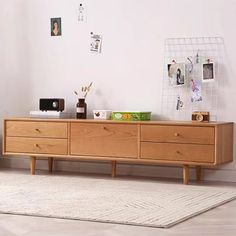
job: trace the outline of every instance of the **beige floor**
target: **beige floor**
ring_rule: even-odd
[[[171,235],[190,236],[208,235],[215,236],[236,236],[236,201],[231,202],[226,204],[177,225],[169,229],[158,229],[154,228],[130,226],[114,224],[88,222],[84,222],[75,220],[67,220],[47,218],[0,214],[0,236],[60,236],[64,235],[71,236],[76,236],[80,235],[87,236],[116,236],[120,235],[137,236],[167,236]],[[226,187],[227,186],[236,187],[236,184],[204,182],[205,185],[210,185]],[[160,182],[164,180],[156,180]],[[170,181],[177,182],[173,180],[167,180]]]

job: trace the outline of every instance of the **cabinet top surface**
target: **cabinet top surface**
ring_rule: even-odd
[[[197,126],[214,126],[228,124],[233,124],[233,122],[205,122],[185,121],[167,121],[161,120],[141,121],[124,121],[104,120],[84,119],[55,119],[29,118],[6,118],[5,121],[32,121],[39,122],[37,121],[44,122],[61,122],[80,123],[89,123],[112,124],[136,124],[159,125],[178,125]]]

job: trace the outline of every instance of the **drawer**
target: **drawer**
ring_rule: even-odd
[[[173,161],[177,161],[184,162],[182,161],[190,162],[194,162],[213,163],[214,161],[215,152],[214,145],[208,145],[186,144],[179,144],[163,143],[141,142],[141,158],[143,159],[164,160]]]
[[[25,121],[7,121],[6,124],[6,136],[19,137],[38,137],[57,138],[67,138],[67,123],[59,122],[45,122]]]
[[[177,126],[155,125],[141,125],[141,141],[161,142],[166,143],[164,142],[173,143],[182,143],[203,144],[214,144],[215,140],[214,127],[199,127]]]
[[[30,153],[45,154],[66,155],[67,153],[67,139],[59,139],[39,138],[34,138],[14,137],[7,137],[6,140],[5,146],[6,152],[15,153]]]
[[[74,155],[104,156],[109,157],[118,157],[137,158],[138,154],[138,129],[137,125],[119,124],[103,124],[75,123],[71,123],[71,154]]]

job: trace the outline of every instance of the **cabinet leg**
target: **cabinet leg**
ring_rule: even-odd
[[[189,182],[189,166],[187,165],[183,165],[183,183],[187,185]]]
[[[31,156],[30,159],[30,169],[31,175],[35,175],[36,163],[36,157],[35,156]]]
[[[53,158],[52,157],[48,157],[48,169],[50,173],[52,173],[53,167]]]
[[[116,177],[116,161],[112,161],[112,178]]]
[[[202,167],[200,166],[196,166],[196,177],[197,181],[201,181],[202,179]]]

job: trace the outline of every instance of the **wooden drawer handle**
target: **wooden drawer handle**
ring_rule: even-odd
[[[34,144],[35,147],[38,148],[40,147],[39,144]]]
[[[38,132],[40,132],[40,129],[36,128],[35,130]]]
[[[181,154],[181,153],[178,149],[176,152],[177,154]]]
[[[178,133],[174,133],[175,138],[176,137],[180,136],[180,134]]]

